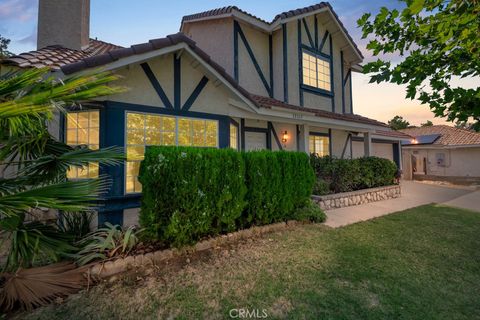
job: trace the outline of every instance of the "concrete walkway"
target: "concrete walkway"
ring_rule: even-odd
[[[463,208],[480,212],[480,191],[473,188],[465,187],[453,187],[441,186],[410,181],[402,181],[402,195],[400,198],[370,203],[362,205],[330,210],[326,211],[327,217],[326,225],[334,228],[370,219],[391,213],[431,203],[436,203]]]

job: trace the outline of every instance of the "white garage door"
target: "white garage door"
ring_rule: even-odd
[[[266,133],[260,132],[245,132],[245,148],[247,151],[252,150],[262,150],[267,149],[267,137]]]

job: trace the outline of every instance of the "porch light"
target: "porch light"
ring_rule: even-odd
[[[411,143],[414,144],[418,144],[418,140],[415,138],[411,140]]]
[[[285,143],[288,141],[288,133],[289,132],[285,131],[282,138],[282,142]]]

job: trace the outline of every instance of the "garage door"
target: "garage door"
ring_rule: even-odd
[[[267,134],[263,132],[245,132],[245,148],[247,151],[250,150],[262,150],[267,149]]]

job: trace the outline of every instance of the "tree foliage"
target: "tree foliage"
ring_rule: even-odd
[[[116,148],[106,148],[98,150],[90,150],[84,146],[73,147],[55,139],[49,132],[47,125],[57,114],[65,112],[66,107],[81,108],[83,103],[97,97],[112,94],[123,89],[109,84],[118,78],[110,73],[102,73],[74,76],[60,80],[50,75],[49,69],[30,69],[25,71],[17,71],[0,77],[0,168],[3,172],[0,179],[0,229],[2,240],[10,240],[9,256],[4,270],[13,271],[19,267],[29,267],[42,259],[53,261],[71,252],[73,248],[65,243],[65,237],[57,229],[38,222],[27,222],[29,216],[36,212],[52,209],[73,212],[91,210],[96,200],[107,190],[109,183],[107,178],[67,181],[66,175],[69,168],[74,167],[82,168],[92,161],[104,165],[115,165],[123,159],[123,150]],[[5,168],[11,168],[12,174],[5,175]]]
[[[362,29],[364,38],[373,37],[366,47],[375,55],[398,53],[403,59],[397,64],[379,59],[364,66],[364,72],[371,75],[370,82],[389,82],[407,86],[406,97],[412,99],[416,98],[423,104],[428,104],[435,116],[446,117],[450,121],[467,121],[471,118],[480,123],[480,87],[472,89],[453,86],[450,81],[454,78],[478,78],[480,74],[480,2],[476,0],[401,0],[406,3],[406,8],[401,11],[382,8],[373,19],[369,13],[365,14],[358,20],[358,24]]]
[[[14,55],[12,53],[8,51],[8,46],[11,40],[3,37],[0,34],[0,60],[12,56],[10,55]]]
[[[396,115],[395,117],[388,121],[388,123],[389,127],[393,130],[399,130],[408,128],[410,125],[410,123],[401,116]]]
[[[433,126],[433,122],[429,120],[428,119],[425,123],[421,123],[421,125],[419,126],[424,127],[428,127]]]

